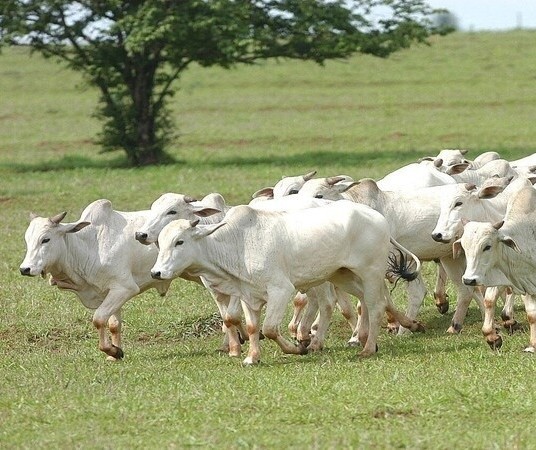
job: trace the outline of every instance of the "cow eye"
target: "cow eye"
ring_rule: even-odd
[[[459,202],[456,202],[454,206],[457,207],[462,206],[463,203],[461,201],[457,201]]]
[[[486,245],[483,249],[483,251],[487,251],[491,249],[491,245],[487,244],[489,245]]]
[[[176,246],[182,245],[184,242],[183,240],[178,240],[175,245]]]
[[[323,195],[322,194],[319,194],[315,195],[315,198],[320,199],[324,198],[323,197]]]
[[[289,195],[293,195],[298,193],[298,190],[296,189],[292,189],[289,191]]]
[[[42,239],[41,243],[44,244],[49,242],[50,240],[50,238],[45,238],[43,239]]]
[[[174,210],[171,210],[166,214],[171,215],[175,215],[178,213]]]

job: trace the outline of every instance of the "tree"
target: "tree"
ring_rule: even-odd
[[[415,42],[425,42],[427,37],[435,31],[430,25],[433,12],[422,0],[411,0],[170,0],[96,0],[61,1],[57,0],[4,0],[0,18],[0,43],[16,45],[25,44],[46,57],[56,58],[66,63],[68,67],[84,74],[86,80],[100,90],[100,99],[97,115],[105,122],[99,140],[105,151],[124,150],[131,165],[138,166],[166,162],[167,156],[165,151],[173,129],[166,103],[174,92],[175,82],[192,63],[208,66],[218,65],[227,68],[243,63],[250,64],[262,59],[275,58],[292,58],[316,61],[319,65],[332,58],[345,58],[358,51],[384,57]]]

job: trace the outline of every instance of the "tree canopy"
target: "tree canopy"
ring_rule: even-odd
[[[420,0],[183,0],[123,1],[119,0],[79,1],[37,0],[4,0],[0,17],[0,43],[29,46],[46,57],[54,57],[66,63],[69,68],[83,73],[87,81],[99,89],[100,99],[97,114],[104,122],[99,141],[105,151],[125,150],[130,165],[137,166],[166,162],[166,149],[174,128],[166,105],[181,74],[194,62],[206,67],[217,65],[227,69],[240,63],[251,64],[263,59],[284,58],[311,60],[321,64],[330,59],[347,57],[358,52],[384,57],[415,42],[425,42],[428,36],[439,31],[431,26],[434,11]]]

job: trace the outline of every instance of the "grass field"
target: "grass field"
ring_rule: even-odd
[[[324,352],[299,357],[283,354],[272,342],[262,342],[263,362],[257,367],[243,368],[240,361],[214,352],[221,340],[214,304],[204,289],[178,280],[164,299],[150,290],[124,306],[124,361],[109,364],[98,349],[90,314],[74,295],[51,288],[44,280],[21,277],[18,268],[26,252],[23,237],[31,211],[47,216],[68,210],[66,221],[75,221],[84,207],[96,198],[109,198],[118,210],[145,209],[163,192],[180,192],[196,196],[219,191],[230,204],[246,203],[253,192],[283,177],[318,170],[319,177],[338,174],[378,178],[393,169],[444,148],[468,148],[470,157],[491,149],[510,159],[536,152],[536,97],[534,64],[536,32],[520,31],[505,33],[454,34],[398,54],[386,61],[360,55],[348,61],[332,61],[322,68],[311,63],[284,61],[230,70],[193,68],[183,76],[173,107],[179,133],[171,152],[177,164],[139,169],[125,168],[122,153],[101,154],[93,142],[100,125],[92,116],[98,95],[76,75],[23,49],[5,49],[0,56],[0,217],[3,234],[0,257],[0,449],[33,448],[377,448],[446,449],[533,448],[534,358],[520,351],[528,341],[527,329],[506,337],[501,352],[492,352],[482,339],[480,314],[473,304],[461,335],[446,335],[456,300],[450,288],[451,311],[440,317],[428,295],[419,318],[426,325],[427,333],[401,338],[381,332],[378,355],[362,361],[345,344],[351,330],[336,313]],[[404,290],[397,287],[393,295],[402,307]],[[426,279],[433,288],[433,268],[425,267]],[[521,306],[516,315],[527,328]]]

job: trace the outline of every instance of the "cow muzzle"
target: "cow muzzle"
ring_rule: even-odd
[[[442,233],[432,233],[432,237],[434,241],[442,243],[449,243],[450,241],[450,239],[445,239]]]
[[[29,267],[20,267],[20,271],[21,275],[26,276],[34,276],[31,273],[31,268]]]
[[[474,278],[465,278],[466,277],[462,278],[462,280],[465,285],[472,286],[476,286],[477,284],[477,280]]]
[[[151,277],[154,279],[162,280],[162,275],[161,271],[151,271]]]
[[[136,232],[135,235],[135,239],[141,243],[145,245],[147,245],[150,243],[146,240],[148,239],[148,234],[144,232]]]

